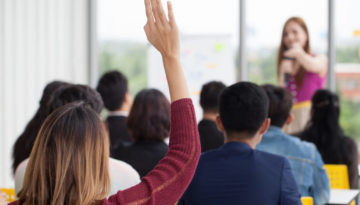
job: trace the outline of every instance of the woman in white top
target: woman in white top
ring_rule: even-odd
[[[122,161],[110,158],[109,161],[109,171],[111,183],[111,190],[109,194],[109,196],[117,193],[117,191],[126,189],[131,187],[139,183],[140,181],[140,177],[136,170],[128,164]],[[26,169],[29,159],[29,158],[20,163],[15,172],[15,191],[16,195],[18,194],[22,187],[23,182]]]

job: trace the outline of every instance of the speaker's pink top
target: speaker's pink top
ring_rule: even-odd
[[[324,88],[326,81],[326,75],[322,76],[324,77],[319,76],[319,74],[311,72],[305,71],[302,87],[299,87],[296,83],[295,76],[289,76],[289,79],[287,83],[287,88],[292,94],[294,98],[294,103],[300,103],[305,101],[309,101],[317,90],[320,89]]]

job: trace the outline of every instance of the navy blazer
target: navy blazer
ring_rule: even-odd
[[[202,154],[195,174],[193,180],[180,200],[178,204],[209,205],[301,205],[300,195],[288,161],[283,157],[252,149],[249,145],[238,142],[228,142],[218,149]]]

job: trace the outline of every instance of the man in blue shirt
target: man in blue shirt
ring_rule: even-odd
[[[267,132],[265,133],[261,142],[257,145],[256,149],[267,152],[280,155],[286,157],[289,161],[299,189],[302,196],[309,196],[313,197],[315,205],[318,205],[327,203],[329,199],[329,181],[326,172],[323,167],[323,162],[321,156],[313,143],[302,141],[295,137],[285,134],[283,131],[286,126],[291,123],[293,117],[290,113],[293,103],[292,104],[293,98],[291,93],[284,88],[271,85],[264,85],[262,87],[267,94],[270,102],[269,111],[269,117],[271,120],[271,125]]]
[[[265,92],[258,86],[252,83],[246,82],[239,82],[225,89],[220,97],[219,116],[216,120],[219,130],[223,132],[227,143],[218,149],[207,152],[201,155],[197,169],[193,179],[188,188],[180,200],[178,204],[208,205],[233,205],[237,204],[248,205],[301,205],[300,197],[295,180],[292,174],[289,162],[286,158],[256,150],[255,148],[270,125],[270,121],[267,117],[269,103]]]

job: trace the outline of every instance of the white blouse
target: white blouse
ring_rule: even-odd
[[[109,172],[111,184],[111,192],[110,190],[109,196],[117,193],[117,191],[126,189],[131,187],[139,183],[140,183],[140,177],[136,170],[130,165],[122,161],[110,158],[109,159]],[[29,159],[29,158],[21,162],[16,169],[15,174],[15,190],[16,196],[20,190],[21,190],[25,174],[26,169]]]

